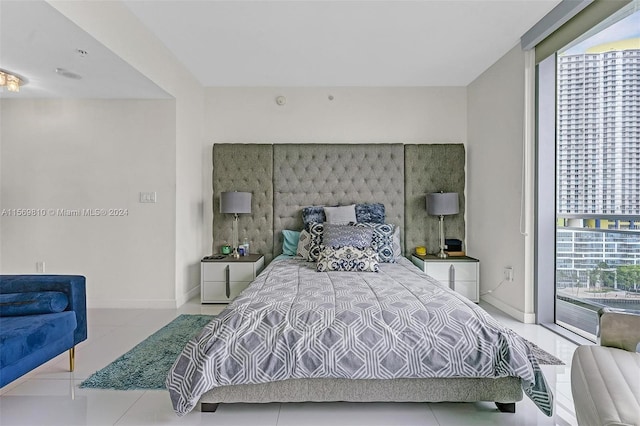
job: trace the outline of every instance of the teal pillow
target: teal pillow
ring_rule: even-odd
[[[65,293],[53,291],[44,291],[42,292],[34,292],[10,293],[0,294],[0,316],[6,317],[11,316],[36,315],[41,314],[56,313],[64,311],[68,305],[68,299]]]
[[[300,231],[287,230],[283,230],[283,241],[282,254],[286,255],[295,256],[297,251],[297,248],[300,236]]]

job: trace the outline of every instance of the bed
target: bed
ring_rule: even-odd
[[[487,400],[499,403],[499,407],[508,410],[515,408],[511,404],[521,399],[523,390],[546,414],[551,414],[552,396],[536,361],[525,342],[516,334],[501,325],[475,304],[427,276],[406,259],[400,257],[397,262],[380,265],[379,272],[318,272],[314,263],[298,259],[281,259],[273,261],[246,290],[206,327],[200,335],[189,343],[176,362],[166,382],[176,413],[183,416],[200,402],[204,411],[213,410],[218,403],[242,402],[325,401],[466,401]]]
[[[252,235],[252,247],[270,262],[258,278],[185,348],[166,380],[176,414],[182,415],[199,405],[202,411],[215,411],[219,403],[251,403],[316,401],[425,401],[494,401],[501,411],[514,411],[524,392],[549,416],[554,402],[537,362],[522,339],[499,324],[476,305],[427,276],[403,257],[417,245],[437,246],[437,219],[426,215],[424,194],[441,190],[460,193],[460,214],[447,219],[447,233],[464,241],[465,181],[465,156],[462,144],[303,144],[215,144],[213,151],[213,251],[228,237],[229,218],[219,214],[217,193],[235,190],[253,192],[255,212],[242,218],[240,235]],[[299,212],[306,205],[334,205],[375,202],[385,205],[385,220],[401,231],[400,254],[393,263],[380,263],[378,272],[317,272],[317,263],[281,256],[284,230],[300,230],[305,226]],[[338,333],[327,328],[339,317],[344,337],[335,341],[352,343],[356,346],[340,355],[331,342],[317,333]],[[397,317],[397,331],[387,327],[391,317]]]

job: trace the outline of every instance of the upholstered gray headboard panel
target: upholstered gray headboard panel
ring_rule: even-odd
[[[445,238],[455,238],[465,241],[465,222],[464,218],[465,210],[465,150],[463,144],[420,144],[418,145],[405,145],[405,222],[406,232],[405,243],[406,251],[410,253],[418,246],[426,246],[429,253],[438,251],[439,243],[439,235],[438,218],[434,216],[429,216],[426,211],[426,194],[441,191],[458,193],[460,211],[458,215],[447,216],[444,220]]]
[[[218,252],[222,243],[231,239],[232,215],[219,214],[219,192],[238,190],[252,192],[252,213],[240,215],[239,237],[247,236],[252,242],[251,250],[265,254],[267,262],[281,252],[283,229],[302,230],[301,208],[305,206],[376,202],[385,203],[387,222],[400,226],[405,254],[411,253],[417,245],[426,245],[430,253],[438,250],[438,219],[426,214],[425,194],[442,190],[459,192],[461,214],[445,218],[446,238],[465,238],[464,212],[465,208],[465,153],[463,144],[425,144],[413,145],[391,144],[214,144],[213,151],[213,251]]]
[[[395,224],[404,230],[404,150],[402,144],[308,144],[300,145],[283,144],[274,146],[274,255],[281,253],[282,230],[289,229],[300,230],[302,226],[301,207],[313,205],[337,205],[379,202],[385,205],[387,222]]]
[[[238,232],[240,243],[245,235],[252,243],[251,251],[265,254],[266,262],[272,259],[273,237],[273,145],[255,144],[214,144],[213,150],[213,226],[214,252],[220,253],[220,247],[225,241],[231,244],[233,214],[220,214],[220,192],[229,191],[252,192],[252,214],[240,214]]]

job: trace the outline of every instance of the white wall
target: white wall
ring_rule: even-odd
[[[467,229],[468,251],[481,258],[481,293],[494,289],[503,281],[503,267],[510,266],[514,269],[514,282],[505,282],[493,292],[481,298],[518,319],[527,322],[533,322],[533,294],[530,284],[531,278],[525,275],[527,239],[520,233],[520,214],[522,194],[524,100],[525,80],[524,75],[525,57],[520,47],[516,46],[468,86],[468,134],[467,157],[468,166]]]
[[[466,90],[462,87],[355,88],[290,88],[207,88],[206,93],[206,113],[205,136],[210,144],[215,142],[272,143],[376,143],[461,143],[466,141]],[[276,96],[286,96],[286,104],[282,106],[276,105]]]
[[[465,143],[467,137],[466,124],[467,118],[466,89],[462,87],[353,88],[303,88],[297,87],[275,88],[246,88],[207,88],[205,102],[205,152],[203,156],[205,215],[208,249],[212,249],[212,163],[211,148],[214,143],[460,143]],[[286,96],[286,104],[281,106],[276,103],[277,96]]]
[[[87,297],[89,307],[175,307],[175,264],[174,260],[175,198],[175,102],[171,100],[138,101],[134,100],[1,100],[2,127],[0,134],[1,163],[0,174],[2,207],[10,212],[0,222],[2,261],[2,274],[35,273],[37,261],[45,261],[45,273],[78,274],[87,276]],[[50,209],[126,209],[126,216],[64,216]],[[44,209],[47,216],[33,217],[10,216],[11,209]],[[157,191],[157,204],[143,204],[139,202],[139,191]]]
[[[174,190],[176,194],[174,236],[167,244],[171,244],[174,251],[174,262],[175,301],[178,306],[199,293],[199,260],[207,252],[202,197],[206,171],[201,168],[203,151],[203,130],[204,94],[202,86],[162,43],[140,22],[122,2],[113,1],[93,2],[76,2],[49,0],[47,2],[76,24],[127,62],[176,99],[174,146],[176,165],[174,179]]]

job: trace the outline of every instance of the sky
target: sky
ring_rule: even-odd
[[[566,54],[576,54],[585,53],[588,48],[609,42],[640,37],[640,11],[636,11],[636,12],[619,21],[581,42],[563,52]]]

